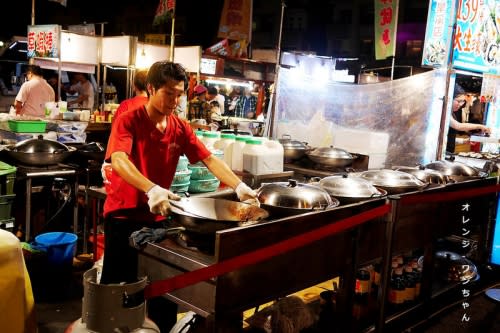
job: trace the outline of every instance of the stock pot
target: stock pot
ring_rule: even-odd
[[[282,145],[284,150],[284,159],[287,161],[292,161],[297,160],[303,157],[306,153],[312,149],[306,142],[302,142],[295,140],[291,139],[290,135],[284,134],[279,141]]]
[[[333,167],[341,168],[349,165],[353,162],[356,157],[343,149],[337,148],[331,146],[329,147],[320,147],[311,150],[305,153],[312,161],[322,165]]]

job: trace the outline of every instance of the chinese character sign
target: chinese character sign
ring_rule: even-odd
[[[430,0],[429,7],[426,29],[424,47],[422,61],[422,66],[445,67],[448,63],[449,52],[451,43],[452,26],[454,22],[456,4],[456,0]]]
[[[500,74],[500,0],[459,0],[456,18],[456,29],[452,43],[453,47],[453,67],[483,73]]]
[[[398,8],[398,0],[375,0],[375,10],[375,40],[375,56],[377,60],[385,59],[395,55]]]
[[[39,57],[54,58],[58,58],[60,49],[59,45],[60,39],[60,25],[37,25],[35,26],[28,26],[28,34],[27,38],[28,42],[27,49],[27,54],[28,58]]]
[[[233,40],[245,40],[250,42],[251,38],[252,16],[252,12],[253,0],[225,0],[221,15],[218,33],[218,38],[225,38]]]
[[[156,10],[154,19],[153,21],[153,25],[157,25],[166,22],[170,16],[171,16],[175,9],[175,0],[160,0]]]

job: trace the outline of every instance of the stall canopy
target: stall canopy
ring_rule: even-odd
[[[147,44],[139,42],[137,45],[136,62],[136,68],[147,68],[155,62],[168,60],[170,46]],[[185,47],[175,47],[174,58],[174,62],[177,62],[181,64],[190,72],[196,73],[199,72],[201,57],[201,46],[187,46]]]
[[[60,58],[39,57],[35,57],[34,62],[41,67],[46,69],[59,70],[59,64],[61,70],[66,71],[89,73],[95,73],[95,66],[99,63],[98,54],[99,44],[100,42],[99,37],[93,36],[82,35],[75,33],[62,31],[60,34]]]

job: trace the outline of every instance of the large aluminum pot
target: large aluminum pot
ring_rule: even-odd
[[[8,155],[15,160],[23,164],[35,166],[41,166],[52,165],[60,163],[67,159],[72,154],[76,151],[76,147],[69,147],[57,141],[45,139],[41,136],[36,139],[30,139],[22,141],[14,145],[8,146],[6,150]]]
[[[265,183],[257,190],[258,198],[262,208],[266,209],[273,217],[295,215],[313,211],[322,210],[335,207],[340,204],[339,200],[332,198],[328,192],[318,186],[299,183],[295,180],[291,179],[287,182],[283,182]]]
[[[285,161],[292,161],[297,160],[303,157],[306,153],[312,149],[307,143],[291,139],[290,135],[284,134],[279,141],[282,145],[284,149],[284,157]]]
[[[433,169],[429,169],[424,166],[417,166],[413,167],[407,166],[393,166],[393,170],[405,172],[413,175],[417,178],[425,183],[432,184],[438,184],[443,185],[454,181],[448,176],[439,171]]]
[[[319,185],[327,191],[332,196],[338,199],[341,203],[346,204],[375,198],[379,198],[387,195],[387,191],[375,187],[370,181],[357,177],[348,177],[348,175],[341,175],[339,176],[330,176],[323,178],[319,181]]]
[[[345,150],[331,146],[329,147],[321,147],[313,149],[310,151],[306,152],[306,154],[312,161],[322,165],[341,168],[352,164],[356,157]]]
[[[386,169],[382,169],[378,170],[370,170],[358,173],[358,176],[371,182],[376,187],[384,189],[390,194],[397,194],[425,189],[424,188],[429,185],[418,179],[414,176],[405,172]]]
[[[487,174],[475,168],[461,162],[453,161],[439,160],[425,165],[426,168],[436,170],[447,176],[455,181],[461,181],[474,179],[483,178],[487,176]]]
[[[262,220],[267,218],[269,214],[265,209],[245,203],[223,199],[187,197],[189,198],[183,198],[179,201],[171,201],[171,211],[177,216],[177,220],[187,231],[202,234],[213,234],[219,230],[256,224]]]

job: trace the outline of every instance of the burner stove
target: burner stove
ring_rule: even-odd
[[[192,250],[196,250],[208,254],[213,255],[215,247],[215,235],[208,235],[195,233],[187,231],[180,231],[175,237],[176,243],[181,246],[188,249]]]

